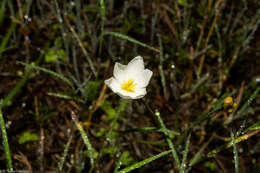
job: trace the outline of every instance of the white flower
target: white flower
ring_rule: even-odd
[[[105,80],[105,84],[110,88],[112,89],[112,91],[116,93],[120,96],[125,99],[138,99],[144,97],[146,94],[146,89],[147,85],[148,85],[153,73],[152,71],[148,69],[144,69],[144,64],[143,59],[141,56],[137,56],[128,63],[128,65],[123,65],[119,63],[116,63],[114,68],[113,75],[114,76],[109,79]]]

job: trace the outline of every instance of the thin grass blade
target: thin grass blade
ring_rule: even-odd
[[[207,157],[215,157],[217,154],[218,153],[223,150],[230,148],[232,145],[232,141],[230,141],[225,144],[213,150],[207,154]],[[256,130],[251,132],[250,132],[244,135],[238,137],[234,139],[235,144],[239,143],[246,140],[252,136],[253,136],[259,133],[260,131],[260,130]]]
[[[63,155],[59,163],[58,164],[58,171],[56,172],[61,172],[65,161],[67,156],[68,152],[72,139],[72,135],[71,135],[65,147]]]
[[[89,140],[87,135],[82,126],[80,123],[80,121],[79,123],[75,114],[75,112],[71,111],[72,120],[73,120],[76,126],[79,131],[84,142],[87,147],[90,160],[90,162],[93,168],[94,164],[94,150]]]
[[[99,46],[99,55],[101,55],[103,41],[104,33],[104,27],[106,16],[105,18],[106,13],[106,9],[104,0],[100,0],[101,17],[101,32]]]
[[[8,94],[4,99],[0,106],[0,108],[2,108],[7,105],[21,88],[25,83],[27,80],[29,76],[30,72],[28,71],[27,71],[23,78],[20,80],[19,81],[13,89]]]
[[[85,101],[81,99],[70,96],[62,93],[56,93],[48,92],[48,95],[51,96],[52,96],[64,99],[69,100],[75,100],[81,103],[85,103]]]
[[[189,135],[187,139],[187,141],[185,147],[184,153],[181,165],[181,170],[180,171],[181,173],[185,173],[185,169],[187,164],[186,162],[189,149],[189,147],[191,135]]]
[[[260,121],[258,121],[258,122],[254,124],[244,131],[244,133],[255,130],[260,130]]]
[[[200,161],[202,156],[202,154],[205,149],[207,145],[208,144],[204,144],[200,149],[192,158],[189,163],[189,165],[190,167],[194,165]]]
[[[6,4],[7,0],[3,0],[1,4],[0,15],[0,24],[4,23],[3,22],[4,16],[4,11]]]
[[[159,113],[158,111],[154,113],[152,109],[150,107],[145,101],[146,100],[141,100],[141,101],[146,107],[157,119],[161,127],[162,133],[164,133],[167,142],[169,147],[170,148],[175,162],[179,170],[180,170],[181,165],[180,162],[178,155],[174,146],[170,138],[169,137],[168,129],[166,127],[160,115],[160,111]]]
[[[134,164],[116,173],[126,173],[138,168],[139,168],[157,159],[166,155],[170,153],[172,151],[166,151],[164,152],[163,152],[159,154],[156,155],[144,160]]]
[[[45,72],[50,74],[54,76],[59,78],[65,82],[72,88],[73,88],[73,86],[72,82],[65,77],[60,74],[45,68],[37,66],[38,65],[28,64],[23,62],[17,61],[17,63],[33,69]]]
[[[104,32],[104,35],[110,35],[121,38],[122,39],[123,39],[127,40],[131,42],[139,45],[150,49],[159,53],[160,53],[160,50],[146,44],[135,39],[123,34],[115,32]]]
[[[239,173],[239,161],[237,149],[235,141],[235,138],[233,132],[231,132],[232,143],[233,147],[234,160],[235,164],[235,173]]]
[[[16,26],[16,23],[11,23],[11,25],[7,33],[3,39],[1,40],[0,49],[0,60],[2,58],[2,54],[5,50],[5,48],[12,34],[15,30]]]
[[[2,110],[0,107],[0,121],[2,136],[4,149],[7,162],[8,172],[13,172],[13,168],[12,163],[10,151],[8,140],[7,134],[5,126],[4,118],[3,117]]]

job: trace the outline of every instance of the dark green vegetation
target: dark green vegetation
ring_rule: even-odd
[[[260,0],[254,0],[135,0],[87,0],[83,1],[49,0],[0,0],[0,123],[1,127],[0,164],[0,172],[11,170],[35,172],[55,171],[60,172],[96,172],[103,173],[132,171],[139,173],[193,172],[197,173],[218,172],[255,173],[260,172],[260,142],[259,138],[260,126],[260,75]],[[145,66],[153,71],[153,76],[147,90],[147,94],[143,100],[123,100],[104,85],[104,80],[112,76],[114,62],[126,63],[138,54],[144,57]]]

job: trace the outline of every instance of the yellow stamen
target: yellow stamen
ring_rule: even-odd
[[[134,92],[135,91],[135,87],[136,85],[133,80],[133,78],[130,78],[127,82],[125,81],[122,83],[121,88],[122,89],[126,91],[127,92]]]

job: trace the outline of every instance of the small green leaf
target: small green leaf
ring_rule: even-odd
[[[105,153],[103,154],[110,154],[111,156],[115,154],[118,150],[118,147],[114,146],[115,147],[108,147],[104,148],[103,152]]]
[[[45,72],[50,74],[59,78],[65,82],[70,86],[71,86],[72,89],[73,87],[73,85],[71,81],[62,75],[53,71],[49,70],[49,69],[38,66],[34,64],[29,64],[19,61],[17,61],[17,63],[33,69]]]
[[[39,140],[38,135],[34,133],[26,132],[24,132],[22,136],[19,138],[18,142],[19,144],[23,144],[27,142],[35,141]]]
[[[214,162],[206,161],[204,164],[204,166],[208,168],[211,172],[215,172],[217,168],[216,164]]]
[[[181,6],[185,6],[184,7],[188,5],[187,1],[185,0],[178,0],[178,4]]]
[[[122,39],[124,39],[139,45],[150,49],[155,51],[159,53],[160,53],[160,50],[151,46],[148,45],[135,39],[123,34],[115,32],[104,32],[104,35],[112,35],[116,37],[118,37]]]
[[[116,111],[112,106],[111,102],[110,102],[106,100],[104,100],[101,105],[102,106],[100,106],[102,110],[106,112],[108,114],[107,121],[114,119],[116,116]]]
[[[58,49],[60,50],[55,51],[51,49],[49,49],[45,55],[44,59],[46,63],[54,62],[56,59],[61,59],[59,60],[65,61],[66,59],[66,54],[64,50],[62,49]]]
[[[123,165],[129,165],[133,163],[134,161],[133,157],[130,156],[130,152],[129,151],[125,151],[125,153],[124,151],[121,157],[122,166]]]
[[[57,50],[56,52],[58,59],[63,60],[61,61],[66,61],[66,52],[62,49]]]
[[[98,137],[104,136],[107,131],[105,128],[100,128],[98,132],[96,134],[97,138]]]
[[[45,62],[49,63],[52,62],[56,60],[56,56],[54,51],[50,49],[49,49],[46,54],[44,58]]]

